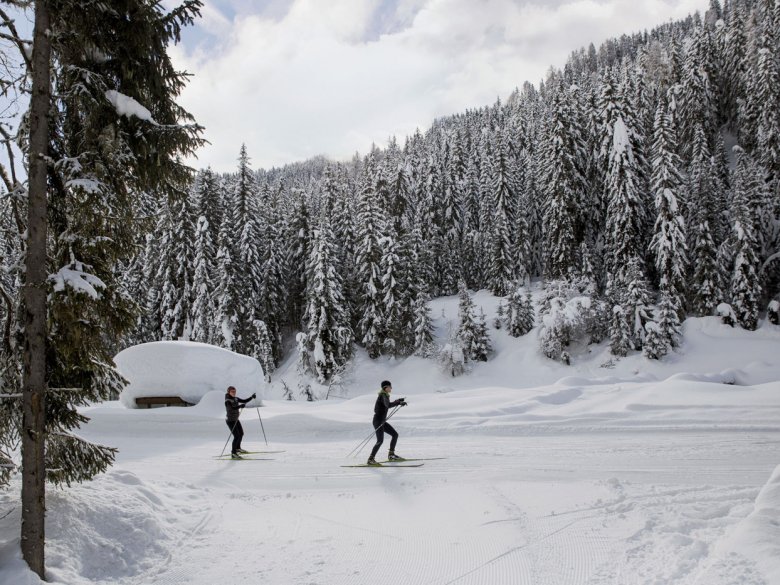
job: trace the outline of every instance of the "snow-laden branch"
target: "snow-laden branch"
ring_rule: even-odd
[[[72,261],[71,263],[63,267],[56,273],[49,275],[48,279],[54,282],[54,292],[61,292],[65,290],[66,286],[70,286],[78,293],[84,293],[96,300],[100,298],[100,294],[95,290],[107,287],[101,279],[94,275],[84,271],[84,265],[78,261]]]
[[[77,179],[73,179],[66,182],[66,188],[78,188],[89,194],[100,194],[103,190],[102,188],[103,184],[99,181],[95,179],[81,178]]]
[[[769,265],[769,264],[775,260],[780,260],[780,251],[778,251],[767,258],[762,265],[761,268],[762,271],[766,269]]]
[[[133,98],[123,94],[115,90],[106,90],[105,95],[108,100],[114,107],[119,115],[128,117],[135,116],[154,125],[159,125],[153,118],[151,112]]]

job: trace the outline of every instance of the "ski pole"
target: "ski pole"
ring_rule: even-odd
[[[357,450],[353,449],[353,451],[356,451],[352,457],[356,457],[364,447],[382,426],[384,426],[389,419],[396,413],[400,406],[397,406],[387,417],[384,422],[374,429],[374,431],[366,437],[356,449]],[[350,456],[352,453],[350,451]]]
[[[263,434],[266,446],[268,446],[268,444],[261,417],[260,418],[259,407],[256,407],[257,412],[259,420],[260,420],[261,427]]]
[[[229,441],[238,422],[238,418],[237,418],[234,424],[231,428],[229,434],[229,435],[223,448],[220,454],[221,458],[224,454],[225,449]],[[238,415],[240,418],[241,411],[240,409]]]
[[[383,425],[397,412],[401,405],[399,405],[388,415],[384,422],[377,427],[355,448],[346,456],[348,457],[352,456],[356,457],[362,449]]]

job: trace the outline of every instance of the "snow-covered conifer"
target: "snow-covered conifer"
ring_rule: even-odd
[[[493,350],[490,338],[486,317],[484,310],[480,309],[480,313],[477,318],[476,323],[476,333],[472,345],[472,359],[475,361],[488,361],[489,355]]]
[[[679,346],[681,338],[681,326],[674,300],[662,290],[655,315],[658,332],[664,344],[671,348]]]
[[[214,343],[214,287],[213,278],[215,255],[208,221],[205,216],[199,216],[196,228],[193,291],[194,300],[191,313],[192,329],[190,337],[193,341],[208,343]]]
[[[362,288],[358,305],[359,320],[358,327],[358,337],[372,359],[380,355],[384,337],[384,307],[383,303],[384,289],[381,277],[381,267],[382,251],[379,243],[384,234],[385,226],[381,212],[377,205],[373,183],[376,161],[369,155],[366,165],[362,188],[358,199],[357,216],[356,271]]]
[[[686,284],[687,262],[686,226],[679,203],[683,182],[680,172],[681,162],[676,153],[676,139],[671,120],[662,104],[658,106],[655,119],[652,164],[652,185],[655,196],[656,217],[654,234],[651,243],[651,249],[655,257],[655,264],[659,277],[659,288],[670,300],[678,311],[682,311]]]
[[[474,349],[479,337],[478,325],[473,300],[465,284],[465,281],[461,280],[459,284],[459,307],[458,311],[459,325],[455,336],[461,340],[463,352],[466,362],[474,358]]]
[[[434,351],[433,332],[433,323],[431,317],[431,311],[428,304],[429,300],[427,294],[423,293],[418,295],[414,305],[413,314],[414,320],[413,324],[414,330],[414,346],[413,350],[414,354],[420,357],[428,357],[432,356]]]
[[[500,132],[496,132],[493,154],[491,158],[489,194],[493,211],[492,232],[490,236],[488,264],[488,286],[495,296],[506,296],[514,276],[514,260],[512,256],[513,240],[513,223],[515,215],[516,189],[513,181],[514,165],[508,151],[507,138]]]
[[[235,269],[231,255],[230,247],[221,245],[217,255],[219,281],[217,285],[215,296],[215,314],[214,325],[215,335],[214,340],[219,346],[232,350],[235,346],[235,338],[236,324],[239,320],[240,302],[234,280],[234,273]]]
[[[623,121],[622,117],[618,116],[614,124],[612,149],[610,153],[607,186],[608,197],[605,242],[606,270],[614,276],[613,285],[628,285],[627,270],[631,261],[643,256],[642,237],[642,219],[643,215],[641,194],[638,189],[637,162],[634,156],[629,130]]]
[[[223,204],[223,196],[220,181],[210,167],[199,172],[194,183],[193,194],[197,204],[197,215],[206,219],[209,227],[210,237],[212,244],[216,245],[221,224],[224,213]]]
[[[732,199],[733,213],[733,229],[732,238],[735,255],[730,289],[732,306],[739,324],[746,329],[753,330],[757,327],[760,297],[762,293],[762,287],[758,272],[760,263],[758,252],[759,243],[757,238],[753,203],[756,199],[756,192],[762,186],[756,181],[755,166],[747,153],[735,146],[737,162],[734,180],[734,190]]]
[[[383,343],[384,350],[391,355],[402,355],[406,353],[408,324],[405,320],[408,314],[408,309],[405,305],[407,298],[402,275],[402,268],[397,250],[398,246],[392,237],[387,236],[379,239],[378,244],[381,250],[380,268],[381,272],[380,280],[384,294],[382,298],[385,336]]]
[[[270,336],[268,330],[264,321],[257,319],[252,322],[255,331],[252,337],[252,344],[249,355],[250,355],[259,361],[263,368],[264,378],[266,382],[271,382],[271,374],[274,369],[274,361],[273,350]]]
[[[650,307],[650,300],[649,289],[640,264],[637,260],[633,260],[629,265],[627,272],[627,286],[623,307],[629,320],[629,325],[634,348],[641,349],[644,340],[645,330],[645,324],[652,319]]]
[[[342,289],[342,280],[335,267],[334,240],[329,218],[323,213],[320,218],[312,243],[311,255],[307,269],[306,308],[304,314],[305,329],[303,342],[309,359],[306,364],[308,371],[315,374],[319,383],[324,383],[331,379],[335,371],[351,357],[353,338],[349,313],[345,305]]]
[[[609,330],[610,340],[610,348],[613,355],[620,357],[626,356],[632,347],[632,336],[628,318],[622,306],[618,305],[614,305],[612,309],[612,317]]]
[[[508,334],[513,337],[518,337],[530,332],[534,324],[534,310],[530,295],[530,291],[524,291],[523,288],[518,286],[508,295],[504,319]]]
[[[578,237],[582,238],[581,212],[580,204],[585,195],[586,186],[583,171],[585,163],[585,147],[577,113],[572,104],[574,98],[571,91],[562,87],[553,94],[551,109],[551,118],[547,125],[543,183],[546,187],[544,217],[544,231],[547,254],[544,271],[549,278],[564,278],[575,265]]]
[[[645,341],[642,350],[645,357],[656,360],[660,359],[669,352],[669,346],[663,338],[657,323],[653,321],[650,321],[645,324]]]

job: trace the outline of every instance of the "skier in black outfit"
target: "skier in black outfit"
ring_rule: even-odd
[[[230,385],[225,396],[226,418],[226,424],[230,429],[233,436],[231,455],[231,459],[241,459],[240,453],[247,453],[241,447],[241,442],[244,434],[242,426],[239,420],[240,412],[249,401],[257,397],[254,393],[247,399],[236,398],[236,388]]]
[[[380,465],[376,462],[375,457],[384,440],[384,434],[387,433],[392,437],[389,449],[388,460],[402,460],[403,458],[395,454],[395,449],[398,438],[398,434],[392,426],[386,422],[389,407],[402,406],[408,405],[403,397],[394,401],[390,401],[390,394],[392,390],[392,384],[388,381],[382,381],[380,390],[374,408],[373,427],[376,433],[377,441],[372,450],[369,458],[367,462],[368,465]]]

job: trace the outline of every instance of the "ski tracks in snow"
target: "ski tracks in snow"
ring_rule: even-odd
[[[758,490],[753,487],[655,486],[624,484],[615,479],[600,484],[611,495],[575,509],[540,515],[524,504],[522,494],[506,488],[494,487],[488,492],[505,514],[505,518],[486,522],[472,531],[469,545],[472,549],[442,578],[425,582],[431,585],[561,585],[700,585],[702,575],[708,574],[707,585],[726,584],[763,585],[747,560],[734,558],[731,567],[721,563],[712,571],[710,556],[717,541],[751,511]],[[711,582],[713,573],[719,575],[722,580]],[[506,527],[511,527],[512,534],[507,536]],[[495,553],[497,543],[502,551]]]
[[[678,585],[691,585],[698,582],[698,578],[710,566],[710,557],[717,542],[732,527],[749,514],[758,491],[755,487],[700,486],[689,487],[624,486],[615,481],[615,489],[624,496],[603,508],[604,521],[609,523],[642,522],[642,527],[625,539],[622,555],[616,559],[611,559],[601,567],[600,579],[593,581],[594,585],[622,582],[643,585],[662,583]],[[746,566],[740,572],[741,578],[728,583],[749,583],[750,567]]]
[[[488,493],[505,515],[505,519],[486,521],[473,534],[473,539],[478,548],[484,548],[484,543],[492,542],[504,549],[493,557],[485,556],[470,569],[461,571],[444,581],[438,581],[436,585],[491,585],[504,583],[518,585],[549,585],[587,583],[595,565],[608,557],[610,551],[605,538],[593,529],[599,517],[591,510],[580,511],[574,514],[538,516],[533,513],[519,501],[523,497],[512,490],[493,486]],[[505,532],[495,532],[499,528],[510,528],[513,534],[508,538]]]

